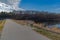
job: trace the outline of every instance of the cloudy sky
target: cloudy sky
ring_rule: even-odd
[[[20,9],[20,10],[37,10],[37,11],[48,11],[48,12],[57,12],[57,13],[60,13],[60,0],[0,0],[0,10],[6,10],[7,11],[7,10],[12,10],[12,9],[19,10]],[[8,9],[6,10],[6,9]],[[1,6],[2,5],[2,6]]]
[[[23,9],[19,7],[20,3],[21,0],[0,0],[0,11],[8,11],[17,10],[21,9],[21,10]]]

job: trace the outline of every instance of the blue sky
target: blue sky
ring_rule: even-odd
[[[24,9],[27,10],[32,10],[43,11],[54,12],[58,12],[59,14],[60,10],[60,0],[21,0],[19,7]]]

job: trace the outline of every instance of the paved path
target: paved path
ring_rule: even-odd
[[[37,33],[34,31],[29,27],[21,25],[18,24],[9,19],[7,19],[5,24],[4,27],[1,38],[1,40],[50,40],[44,36],[42,36],[42,35]]]

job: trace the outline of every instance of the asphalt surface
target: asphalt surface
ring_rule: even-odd
[[[46,37],[34,31],[29,27],[18,24],[17,23],[12,21],[13,20],[7,19],[2,32],[1,40],[51,40]]]

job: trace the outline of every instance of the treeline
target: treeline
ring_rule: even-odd
[[[6,18],[19,20],[31,20],[37,22],[60,22],[60,14],[54,13],[45,12],[33,11],[14,11],[9,13],[5,12],[1,12],[0,15],[0,19],[5,19]]]

